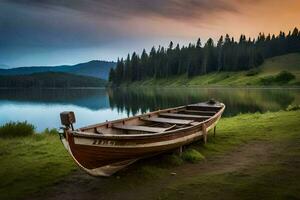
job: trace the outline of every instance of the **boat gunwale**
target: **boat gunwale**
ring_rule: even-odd
[[[133,119],[140,118],[144,116],[146,116],[156,114],[162,112],[169,112],[167,111],[182,109],[187,107],[187,105],[183,106],[182,106],[171,108],[160,110],[158,110],[146,113],[139,115],[133,116],[126,118],[119,119],[111,121],[108,121],[91,125],[90,125],[83,127],[79,128],[79,130],[82,129],[91,129],[97,127],[106,125],[111,124],[122,122],[128,121]],[[84,132],[83,130],[82,132]]]
[[[157,137],[169,134],[173,134],[179,131],[185,131],[202,125],[216,118],[220,117],[223,112],[225,108],[225,104],[221,103],[220,102],[221,106],[220,107],[221,109],[214,114],[214,115],[207,119],[201,122],[198,122],[198,124],[173,130],[157,133],[135,134],[121,134],[107,135],[88,132],[74,130],[74,131],[69,130],[69,134],[70,133],[75,137],[93,138],[98,139],[114,139],[112,140],[121,139],[143,139],[152,137]],[[152,114],[156,114],[162,112],[166,112],[172,110],[176,110],[188,107],[191,105],[187,105],[183,106],[172,108],[161,110],[151,112],[136,116],[131,117],[124,119],[120,119],[112,121],[102,123],[88,126],[78,129],[89,129],[104,125],[116,123],[125,121],[142,117],[143,116],[147,116]]]

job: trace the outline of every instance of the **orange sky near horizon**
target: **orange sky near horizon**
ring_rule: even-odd
[[[24,1],[14,0],[0,1],[0,64],[5,64],[10,66],[75,64],[93,59],[115,60],[119,57],[125,57],[134,51],[140,54],[144,48],[148,51],[154,46],[167,46],[171,40],[176,44],[185,45],[195,42],[200,37],[203,45],[211,37],[216,42],[221,35],[228,34],[238,40],[240,35],[244,33],[247,37],[256,38],[260,32],[278,35],[280,31],[288,32],[296,27],[300,28],[300,0],[175,0],[91,0],[87,1],[77,0],[67,0],[61,1],[45,0],[41,1],[31,0]]]
[[[140,27],[133,30],[142,34],[151,33],[152,36],[161,36],[173,38],[180,38],[190,42],[192,38],[202,37],[205,41],[210,37],[216,39],[220,37],[220,35],[228,34],[238,39],[241,33],[249,37],[257,37],[260,32],[267,34],[269,33],[277,35],[281,31],[288,33],[288,31],[292,30],[296,27],[300,28],[300,0],[288,0],[284,1],[274,0],[270,0],[252,1],[255,3],[239,4],[235,3],[239,0],[236,0],[232,3],[236,4],[237,12],[232,12],[222,11],[219,13],[212,13],[203,16],[199,19],[196,18],[192,19],[172,19],[154,15],[150,17],[138,17],[134,18],[129,21],[131,31],[133,27]]]

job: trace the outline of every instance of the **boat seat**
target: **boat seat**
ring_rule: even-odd
[[[183,111],[179,111],[181,112],[189,114],[197,114],[195,115],[200,114],[198,115],[202,114],[206,115],[204,114],[208,115],[211,114],[212,115],[216,114],[216,111],[208,111],[194,110],[181,110]]]
[[[213,108],[221,108],[223,107],[219,104],[214,104],[200,103],[195,103],[197,104],[191,104],[186,106],[189,107],[199,107],[202,108],[200,107]]]
[[[171,128],[175,127],[173,126],[166,128],[154,127],[144,126],[128,125],[113,125],[113,128],[121,129],[125,130],[138,131],[147,132],[156,133],[163,132],[170,129]]]
[[[193,120],[187,120],[177,119],[167,118],[155,117],[151,117],[149,118],[141,118],[141,120],[155,122],[164,123],[173,124],[184,125],[188,125],[193,122],[195,121]]]
[[[186,114],[170,113],[162,113],[158,115],[161,115],[159,116],[167,117],[178,118],[193,119],[207,119],[211,117],[212,116],[206,116],[194,115]]]
[[[187,110],[192,110],[207,111],[217,111],[223,107],[220,105],[211,105],[200,103],[198,104],[193,104],[187,106],[187,108],[186,106]]]

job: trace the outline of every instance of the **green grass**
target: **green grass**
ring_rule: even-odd
[[[193,163],[196,163],[202,160],[205,160],[205,157],[198,151],[194,149],[188,149],[184,151],[181,157],[182,157],[183,160]]]
[[[41,133],[44,134],[48,134],[57,136],[59,133],[57,129],[53,128],[51,129],[47,128]]]
[[[200,76],[189,78],[185,75],[176,76],[162,79],[150,79],[142,81],[132,83],[126,86],[138,87],[143,86],[156,86],[175,87],[182,86],[186,87],[201,86],[208,86],[206,85],[215,86],[259,86],[270,85],[275,86],[279,85],[298,86],[300,85],[300,53],[294,53],[275,57],[266,60],[262,65],[257,68],[246,71],[232,72],[215,72]],[[285,79],[285,81],[279,80],[279,82],[276,78],[281,75],[282,71],[286,71],[295,77],[292,79]],[[267,79],[272,79],[271,81],[263,81]],[[274,76],[276,80],[273,80]]]
[[[35,127],[31,124],[30,124],[25,121],[26,122],[9,122],[1,126],[0,127],[0,138],[13,137],[19,137],[33,135],[34,133]]]
[[[300,165],[300,129],[298,124],[300,117],[300,111],[295,111],[287,112],[281,111],[281,112],[261,114],[246,114],[230,118],[223,119],[218,126],[219,127],[218,134],[216,138],[211,137],[206,145],[192,145],[207,158],[213,158],[227,153],[238,149],[239,147],[252,142],[264,142],[273,146],[272,152],[265,152],[270,154],[268,160],[263,162],[258,159],[249,166],[245,166],[237,170],[205,173],[196,173],[191,177],[187,177],[173,182],[159,194],[159,199],[197,199],[201,197],[201,199],[297,199],[300,195],[300,173],[299,169]]]
[[[142,160],[123,171],[108,179],[103,180],[105,184],[101,186],[105,195],[110,193],[114,194],[134,188],[137,190],[142,187],[153,188],[153,192],[149,192],[143,196],[154,195],[156,199],[203,199],[294,199],[300,196],[300,140],[299,129],[300,110],[292,111],[269,112],[264,114],[257,113],[240,115],[230,118],[222,118],[218,125],[216,138],[209,135],[208,141],[205,145],[200,141],[189,146],[181,158],[175,154],[163,155],[145,160]],[[21,199],[30,196],[34,193],[46,190],[50,186],[58,183],[77,168],[59,140],[57,135],[50,133],[55,131],[47,130],[45,134],[34,134],[26,137],[6,138],[0,138],[0,199]],[[255,143],[257,142],[272,144],[273,148],[272,152],[265,152],[271,155],[268,161],[262,162],[253,158],[256,162],[237,170],[231,171],[205,173],[200,169],[195,171],[189,176],[180,176],[180,170],[189,170],[188,166],[202,166],[208,164],[213,160],[218,160],[229,153],[237,150],[247,144]],[[206,162],[193,163],[205,158]],[[172,176],[171,172],[178,172]],[[174,178],[169,182],[170,176]],[[154,192],[156,187],[158,192]]]
[[[43,190],[49,186],[61,180],[73,170],[77,168],[76,167],[59,140],[58,135],[48,134],[34,134],[30,136],[0,139],[0,199],[12,199],[21,198],[38,191]]]
[[[143,193],[143,199],[251,199],[296,199],[300,194],[300,171],[298,170],[300,166],[300,129],[298,125],[300,116],[300,111],[280,111],[278,112],[268,112],[264,114],[257,113],[251,114],[243,114],[230,118],[223,118],[218,125],[216,137],[208,136],[208,143],[204,145],[202,141],[197,142],[189,146],[183,153],[181,157],[175,154],[158,156],[154,158],[141,161],[119,174],[122,180],[118,185],[107,185],[104,191],[108,190],[112,193],[134,189],[136,192],[148,190],[144,187],[151,188],[152,194]],[[229,153],[237,151],[245,145],[250,145],[256,143],[260,143],[272,146],[272,152],[267,152],[269,159],[261,162],[260,158],[253,157],[251,163],[240,168],[227,171],[220,166],[220,170],[203,172],[203,166],[208,165],[212,162],[217,162]],[[187,154],[190,157],[198,157],[200,152],[201,159],[205,158],[206,162],[195,162],[196,158],[188,159],[184,159]],[[194,171],[189,175],[181,174],[181,171],[190,171],[191,164],[197,166],[191,169]],[[231,166],[231,162],[230,157],[226,164]],[[222,162],[215,165],[218,166],[224,164]]]

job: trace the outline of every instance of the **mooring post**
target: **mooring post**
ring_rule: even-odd
[[[183,146],[181,146],[179,147],[175,150],[176,155],[177,153],[179,157],[180,155],[181,157],[183,150]]]
[[[207,142],[207,132],[205,123],[204,122],[202,126],[203,138],[204,144],[208,143]]]
[[[214,138],[216,134],[216,125],[214,128]]]
[[[179,156],[181,156],[183,151],[183,146],[180,146],[179,149]]]

